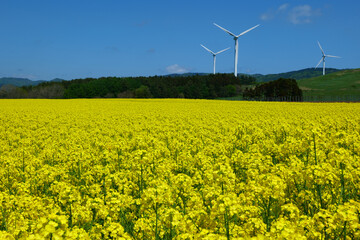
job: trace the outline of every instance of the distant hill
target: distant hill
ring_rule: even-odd
[[[19,86],[30,86],[30,85],[34,86],[39,84],[45,81],[40,80],[36,81],[35,81],[25,78],[14,78],[2,77],[4,78],[0,78],[0,86],[5,85],[11,84],[10,85],[21,87]]]
[[[139,77],[111,77],[95,79],[91,78],[83,79],[76,79],[69,81],[64,81],[61,79],[55,79],[51,81],[33,81],[23,78],[0,78],[0,98],[74,98],[115,97],[124,98],[143,97],[166,98],[217,98],[238,97],[241,93],[241,85],[246,85],[245,82],[254,82],[254,75],[241,75],[237,78],[230,74],[185,73],[187,74],[173,74],[165,76]],[[258,79],[285,78],[296,78],[299,86],[302,90],[305,101],[360,101],[360,69],[341,70],[335,69],[327,69],[327,74],[323,77],[321,70],[307,69],[285,73],[266,75],[256,75]],[[321,75],[316,77],[304,78],[312,74]]]
[[[174,74],[163,75],[166,77],[186,77],[199,75],[200,76],[209,75],[209,73],[195,73],[187,72],[189,73],[178,74],[174,73]]]
[[[255,77],[257,82],[267,82],[276,80],[280,78],[291,78],[297,80],[315,77],[323,75],[322,74],[322,68],[316,68],[318,69],[310,68],[300,70],[287,72],[275,74],[252,74],[249,76]],[[208,75],[211,73],[204,73],[188,72],[190,73],[177,74],[173,74],[163,75],[167,77],[169,76],[172,77],[186,77],[198,75],[201,76]],[[327,74],[339,71],[342,69],[328,68],[327,67],[326,72]],[[241,73],[238,75],[249,75],[247,74],[241,74]]]
[[[66,81],[66,80],[58,78],[55,78],[55,79],[48,81],[51,82],[59,82]]]
[[[41,83],[45,82],[49,82],[49,81],[41,80],[33,80],[35,81],[25,78],[20,78],[2,77],[4,78],[0,78],[0,87],[3,85],[11,85],[19,87],[24,86],[35,86]],[[50,81],[50,82],[60,82],[64,80],[62,79],[56,78]]]
[[[272,81],[276,80],[280,78],[291,78],[297,80],[315,77],[323,75],[322,74],[322,68],[315,69],[313,68],[309,68],[305,69],[276,74],[266,74],[268,75],[257,74],[251,75],[256,78],[257,82],[265,82]],[[336,72],[341,71],[340,69],[330,68],[326,68],[326,73],[328,74]]]
[[[310,100],[312,99],[317,100],[332,101],[336,100],[341,101],[360,101],[360,69],[351,69],[347,70],[339,71],[321,76],[299,80],[297,81],[299,86],[303,91],[304,97],[306,97]]]
[[[276,80],[280,78],[292,78],[297,80],[315,77],[322,75],[322,69],[307,68],[301,70],[275,74],[265,74],[267,75],[259,74],[254,74],[249,76],[255,77],[257,82],[266,82]],[[4,77],[0,79],[0,86],[10,84],[17,87],[26,86],[35,86],[41,83],[46,82],[60,82],[64,80],[62,79],[56,78],[50,81],[40,80],[35,81],[25,78],[14,78]],[[163,75],[163,77],[191,77],[196,75],[201,76],[210,75],[210,73],[206,73],[188,72],[189,73],[177,74],[173,74]],[[340,69],[330,68],[326,69],[327,74],[339,71],[341,71]],[[241,75],[247,75],[245,74],[238,74]]]

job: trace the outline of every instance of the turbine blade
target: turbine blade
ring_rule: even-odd
[[[227,48],[222,50],[214,54],[216,55],[225,51],[231,48],[229,47]]]
[[[323,58],[321,58],[319,62],[316,66],[315,69],[318,67],[323,60]]]
[[[229,34],[234,37],[236,37],[236,35],[224,28],[220,26],[215,23],[213,24],[218,27]]]
[[[261,25],[259,24],[243,32],[236,37],[239,37],[254,29],[258,27],[259,26]]]
[[[214,55],[216,53],[213,52],[209,49],[204,46],[205,45],[200,44],[203,48]]]
[[[340,58],[342,57],[330,55],[324,55],[327,57]]]
[[[325,54],[318,40],[318,44],[321,50],[323,55],[325,55]]]

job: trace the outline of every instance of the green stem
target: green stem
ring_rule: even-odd
[[[341,179],[340,178],[341,186],[341,190],[342,204],[346,201],[345,192],[345,186],[344,171],[345,165],[342,163],[340,163],[341,173],[341,177],[340,175]]]
[[[117,150],[117,158],[118,166],[118,170],[120,170],[121,163],[120,159],[120,155],[122,155],[122,150],[119,150],[119,147]]]
[[[103,191],[104,197],[103,202],[104,200],[104,205],[106,205],[106,198],[107,194],[106,187],[106,177],[107,176],[103,175]]]
[[[173,214],[170,214],[170,220],[169,218],[170,222],[169,237],[170,240],[173,238],[173,228],[172,224],[173,218]]]
[[[324,209],[323,198],[322,200],[321,186],[318,184],[316,184],[316,189],[319,195],[320,203],[321,208]]]
[[[140,176],[140,198],[143,191],[143,167],[141,164],[141,168],[140,171],[141,169]]]
[[[160,239],[158,235],[158,204],[156,201],[155,206],[156,221],[155,224],[155,238],[156,240]],[[156,198],[157,196],[157,190],[156,192]]]
[[[229,223],[228,208],[227,206],[225,209],[224,218],[226,233],[227,240],[230,240],[230,234]]]
[[[22,167],[23,181],[24,183],[26,181],[25,174],[25,162],[24,151],[23,149],[23,153],[22,156],[23,154],[22,159]]]
[[[313,132],[313,140],[314,148],[315,162],[316,166],[318,164],[317,159],[316,148],[315,135]]]
[[[71,205],[70,203],[70,207],[69,218],[69,226],[71,229],[73,225],[72,224],[72,212]]]
[[[271,203],[271,197],[270,195],[269,200],[266,210],[266,220],[267,228],[267,232],[269,232],[271,227],[270,215]]]
[[[7,220],[6,222],[7,218],[5,210],[6,211],[4,208],[1,208],[2,218],[2,224],[0,226],[0,230],[1,230],[7,231]]]

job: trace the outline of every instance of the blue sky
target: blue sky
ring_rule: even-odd
[[[0,0],[0,77],[23,77],[35,80],[49,80],[55,78],[68,79],[109,76],[147,76],[189,72],[212,72],[212,55],[200,47],[201,43],[215,52],[231,46],[231,49],[218,55],[216,68],[217,72],[234,72],[234,40],[227,34],[212,24],[214,22],[236,34],[261,23],[261,26],[239,38],[239,54],[238,73],[276,73],[302,69],[315,66],[321,58],[321,52],[317,44],[318,39],[327,54],[341,56],[341,59],[328,59],[326,67],[343,68],[359,68],[360,52],[360,0],[324,0],[308,1],[296,0],[290,1],[268,0],[221,0],[162,0],[136,0],[130,1],[110,0]]]

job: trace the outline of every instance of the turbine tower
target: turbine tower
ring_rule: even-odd
[[[234,70],[234,74],[236,78],[237,76],[237,72],[238,54],[238,38],[243,35],[261,25],[259,24],[243,32],[238,35],[236,35],[224,28],[220,26],[215,23],[213,24],[229,34],[234,38],[235,42],[235,57],[234,66],[235,64]]]
[[[224,49],[216,53],[215,53],[209,49],[204,46],[205,45],[200,44],[202,47],[213,55],[213,74],[215,74],[216,62],[216,55],[229,49],[229,48]]]
[[[315,69],[320,65],[321,61],[323,62],[323,75],[325,75],[325,59],[326,57],[341,58],[341,57],[330,55],[326,55],[323,50],[318,40],[318,44],[322,53],[322,57],[319,62],[316,66]]]

